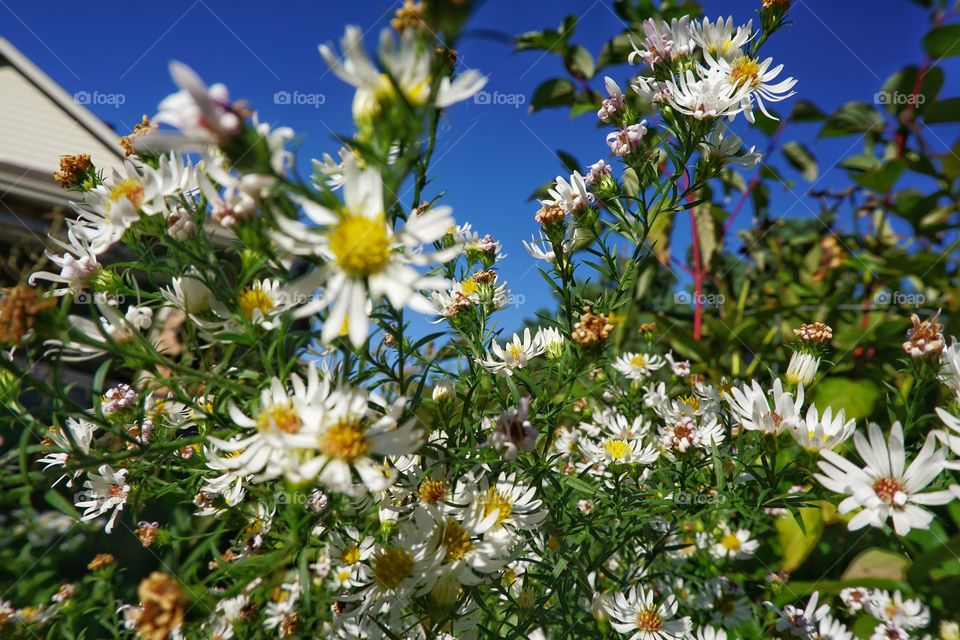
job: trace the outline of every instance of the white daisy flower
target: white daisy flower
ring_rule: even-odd
[[[588,191],[584,177],[577,170],[570,177],[569,182],[561,176],[557,176],[555,185],[547,190],[550,198],[541,201],[541,205],[558,207],[567,214],[576,215],[594,202],[594,195]]]
[[[130,487],[125,481],[127,470],[123,469],[114,470],[111,466],[106,464],[100,466],[97,473],[88,470],[87,477],[83,484],[83,490],[75,496],[75,506],[84,510],[80,521],[88,521],[112,511],[105,527],[105,532],[109,534],[113,530],[117,517],[124,507],[130,491]]]
[[[692,450],[710,451],[713,445],[719,445],[726,439],[722,426],[716,419],[710,419],[701,424],[692,417],[684,417],[674,423],[661,426],[659,430],[659,437],[661,445],[669,454],[682,454]]]
[[[759,431],[764,434],[778,435],[786,428],[792,428],[803,423],[800,413],[804,398],[803,385],[799,385],[795,397],[793,393],[784,391],[781,381],[778,379],[774,381],[770,394],[774,403],[771,408],[767,395],[755,379],[749,385],[745,383],[739,388],[733,387],[724,396],[740,426],[749,431]]]
[[[373,64],[366,52],[359,26],[347,26],[341,41],[342,58],[338,57],[330,45],[320,45],[319,50],[330,69],[343,81],[357,89],[353,103],[353,112],[356,122],[366,122],[377,115],[380,101],[385,97],[393,96],[397,88],[409,104],[415,107],[425,106],[433,83],[431,73],[433,50],[417,41],[415,30],[406,30],[401,34],[399,44],[394,38],[390,29],[381,31],[379,57],[384,67],[383,72]],[[484,87],[488,79],[475,71],[469,70],[451,79],[445,76],[440,82],[435,101],[436,106],[442,108],[469,98]]]
[[[892,594],[883,590],[874,590],[867,601],[866,609],[874,618],[906,630],[916,630],[927,626],[930,621],[930,609],[918,599],[904,599],[899,589]]]
[[[673,595],[669,595],[659,604],[655,601],[653,591],[640,586],[635,586],[625,593],[617,593],[606,601],[606,610],[610,617],[610,624],[618,633],[631,636],[629,640],[675,640],[684,638],[690,633],[692,625],[689,617],[675,618],[679,604]]]
[[[114,303],[101,294],[94,294],[92,298],[97,309],[102,315],[97,321],[74,315],[68,315],[69,332],[84,337],[81,339],[65,341],[58,339],[50,339],[43,343],[48,349],[43,356],[47,357],[54,354],[65,362],[78,362],[92,359],[102,356],[110,350],[111,346],[104,336],[113,342],[123,344],[131,343],[139,337],[135,329],[118,310]]]
[[[172,136],[156,130],[137,140],[135,146],[148,149],[169,148],[192,149],[199,145],[216,145],[225,144],[243,128],[243,119],[231,103],[228,89],[220,83],[208,87],[192,69],[177,61],[171,61],[169,68],[171,76],[181,90],[170,95],[160,102],[158,114],[152,120],[158,124],[167,124],[179,130],[181,136]]]
[[[834,417],[831,406],[827,408],[821,416],[814,405],[809,405],[805,419],[788,425],[790,433],[802,448],[808,451],[819,451],[825,449],[832,449],[848,439],[854,433],[856,426],[854,418],[846,421],[844,410],[840,409]]]
[[[495,482],[491,485],[484,474],[477,473],[467,475],[459,481],[454,501],[468,504],[464,517],[465,525],[479,533],[503,537],[516,530],[531,531],[545,519],[546,514],[535,488],[518,481],[515,473],[500,473]]]
[[[716,534],[716,542],[712,548],[712,555],[717,558],[739,559],[745,559],[753,556],[759,547],[759,542],[751,537],[750,531],[746,529],[731,529],[728,525],[724,525]]]
[[[767,600],[763,603],[776,612],[780,619],[776,622],[776,629],[780,632],[789,631],[792,635],[806,639],[810,638],[817,628],[821,619],[829,614],[830,606],[825,604],[818,607],[819,593],[814,591],[804,609],[800,609],[792,605],[786,605],[782,609]]]
[[[731,61],[741,56],[743,47],[753,38],[752,20],[745,25],[737,26],[734,32],[733,17],[729,17],[725,20],[719,17],[715,23],[711,23],[710,18],[705,18],[700,22],[694,22],[691,27],[691,37],[704,51],[709,53],[714,59],[721,58]]]
[[[415,416],[402,423],[398,422],[405,407],[405,398],[399,398],[388,404],[384,399],[355,388],[340,386],[327,394],[318,394],[315,401],[318,415],[308,422],[308,428],[285,436],[285,440],[299,449],[300,460],[296,468],[287,470],[287,477],[296,482],[300,482],[316,478],[331,489],[345,493],[355,493],[354,473],[371,493],[383,491],[395,481],[395,475],[383,458],[415,453],[423,443],[423,433]],[[383,412],[371,408],[371,402],[383,407]]]
[[[44,280],[67,286],[52,291],[50,295],[59,296],[78,293],[89,286],[91,279],[101,270],[96,255],[86,240],[78,236],[71,228],[68,232],[68,242],[65,243],[51,236],[50,240],[64,250],[63,256],[59,256],[47,250],[45,254],[60,270],[59,274],[46,271],[39,271],[32,274],[29,279],[29,284],[35,287],[37,280]]]
[[[763,157],[762,153],[756,151],[755,145],[743,152],[743,143],[740,137],[730,131],[726,122],[722,121],[711,133],[708,140],[699,145],[706,159],[728,165],[734,165],[746,169],[756,166]]]
[[[216,315],[225,316],[229,314],[227,308],[218,301],[209,287],[205,284],[199,271],[192,267],[187,273],[180,277],[171,278],[171,287],[161,287],[160,291],[164,298],[172,305],[190,315],[203,313],[210,310],[215,310]]]
[[[627,156],[638,148],[647,132],[646,121],[645,119],[640,122],[626,126],[624,129],[611,132],[606,136],[606,141],[611,150],[614,155],[621,158]]]
[[[511,376],[514,370],[526,367],[531,359],[545,353],[545,347],[540,341],[533,339],[529,328],[525,328],[522,339],[518,334],[514,334],[511,341],[506,343],[502,348],[495,339],[491,343],[490,351],[485,359],[478,359],[477,362],[488,371],[506,376]]]
[[[598,465],[601,470],[612,464],[650,464],[659,458],[659,451],[651,444],[644,446],[641,440],[609,437],[600,442],[586,441],[581,446],[581,450],[587,458]]]
[[[368,562],[370,570],[365,573],[366,583],[350,599],[360,601],[360,610],[375,612],[385,608],[398,609],[405,607],[411,597],[428,593],[435,583],[439,573],[439,568],[446,554],[446,548],[431,547],[428,540],[423,537],[424,532],[415,526],[413,522],[408,522],[400,528],[395,539],[388,544],[378,545]]]
[[[913,528],[928,529],[935,515],[921,506],[946,504],[955,497],[949,490],[926,492],[922,491],[943,471],[946,449],[936,449],[936,436],[931,432],[913,462],[907,468],[902,427],[898,421],[892,425],[889,441],[885,440],[879,426],[873,422],[869,426],[869,440],[859,432],[854,434],[854,444],[865,464],[862,469],[833,451],[821,450],[822,460],[817,464],[822,472],[814,476],[828,490],[849,496],[838,505],[839,514],[845,514],[861,509],[848,523],[849,530],[856,530],[866,526],[882,527],[892,517],[895,532],[903,537]]]
[[[667,363],[661,355],[642,353],[626,352],[616,359],[613,364],[613,367],[627,378],[633,380],[643,380],[651,376],[653,372],[663,367]]]
[[[868,602],[871,596],[870,591],[862,587],[850,587],[842,590],[839,594],[842,602],[844,603],[850,613],[856,613],[864,609]]]
[[[439,206],[413,216],[397,231],[387,224],[384,208],[382,178],[375,168],[361,169],[351,155],[344,160],[344,206],[336,212],[304,198],[297,199],[309,219],[321,227],[319,232],[298,221],[280,217],[276,220],[282,232],[271,234],[278,245],[295,255],[312,255],[325,259],[326,263],[288,288],[292,297],[313,300],[297,311],[299,317],[310,315],[325,307],[331,309],[321,332],[321,339],[327,344],[341,335],[342,328],[346,325],[351,342],[359,348],[368,336],[368,302],[385,297],[396,310],[408,306],[422,313],[432,313],[435,309],[420,290],[442,290],[451,286],[447,279],[423,275],[414,268],[445,262],[459,254],[463,248],[458,245],[432,253],[423,250],[447,234],[454,225],[450,207]],[[325,290],[323,297],[312,297],[317,288]]]
[[[681,113],[699,120],[711,120],[724,117],[731,118],[745,109],[749,100],[746,96],[748,90],[730,83],[728,73],[720,69],[699,70],[697,74],[689,70],[679,73],[676,80],[665,81],[668,103],[675,109]]]
[[[689,16],[684,16],[679,19],[675,18],[668,23],[651,18],[643,22],[644,37],[639,47],[631,40],[633,50],[628,57],[628,62],[633,65],[638,58],[651,67],[659,65],[668,65],[677,60],[688,57],[695,49],[696,43],[692,34]]]
[[[235,425],[245,430],[255,429],[254,433],[237,439],[225,441],[211,436],[210,441],[215,449],[232,455],[224,457],[211,456],[221,468],[255,476],[254,480],[258,482],[274,478],[298,466],[301,460],[301,451],[284,436],[296,434],[305,429],[315,429],[323,411],[321,403],[330,393],[328,378],[321,380],[315,367],[308,368],[306,385],[298,375],[293,374],[290,379],[290,391],[279,378],[272,378],[269,386],[261,391],[260,400],[255,417],[248,417],[232,400],[229,405],[229,414]]]
[[[66,421],[66,430],[62,427],[51,427],[44,443],[55,445],[58,451],[48,453],[36,461],[45,465],[44,470],[57,467],[65,467],[73,451],[78,451],[85,455],[89,453],[93,435],[97,429],[97,425],[85,419],[78,419],[70,417]],[[76,470],[70,477],[65,473],[50,485],[55,487],[63,478],[68,478],[66,486],[73,487],[73,480],[81,474],[82,470]]]
[[[796,92],[792,90],[797,82],[794,78],[789,77],[779,82],[774,82],[782,70],[784,65],[778,65],[770,69],[774,59],[768,58],[762,61],[747,55],[742,55],[732,60],[712,56],[710,52],[705,50],[704,56],[711,73],[715,70],[721,70],[726,77],[729,85],[742,97],[744,114],[748,121],[754,122],[753,107],[754,101],[766,117],[776,120],[767,110],[764,101],[778,102],[793,96]]]

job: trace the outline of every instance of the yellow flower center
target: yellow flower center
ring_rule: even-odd
[[[264,316],[274,308],[275,304],[269,293],[258,284],[241,291],[238,299],[238,303],[241,310],[245,317],[249,320],[253,319],[255,311],[259,310]]]
[[[372,565],[374,578],[379,585],[388,589],[395,589],[403,580],[412,575],[416,560],[403,548],[393,547],[385,549],[373,556]]]
[[[760,65],[757,60],[748,56],[741,56],[735,60],[731,66],[730,79],[733,84],[737,85],[756,86],[760,84]]]
[[[700,407],[700,403],[697,397],[693,394],[689,394],[680,398],[680,402],[696,412]]]
[[[359,419],[351,419],[347,418],[341,420],[328,428],[321,437],[319,445],[320,451],[328,457],[343,461],[350,462],[364,456],[369,451],[369,444]]]
[[[519,365],[523,360],[525,352],[523,345],[515,342],[511,342],[506,345],[505,351],[515,365]]]
[[[640,354],[636,354],[631,358],[630,362],[631,366],[639,368],[645,368],[647,365],[647,361],[644,355]]]
[[[382,271],[389,261],[391,249],[391,239],[383,215],[372,217],[347,213],[327,234],[329,245],[338,266],[349,275],[356,278],[363,278]]]
[[[418,493],[420,501],[427,504],[433,504],[442,500],[445,496],[447,492],[447,485],[443,480],[427,479],[421,485]]]
[[[445,524],[441,525],[440,545],[444,547],[446,551],[442,562],[444,564],[461,559],[474,548],[470,535],[460,524],[452,520],[448,520]]]
[[[483,508],[483,515],[484,519],[490,516],[494,511],[498,511],[495,527],[500,525],[511,517],[512,513],[512,501],[510,497],[501,492],[494,487],[490,487],[482,494],[481,501]]]
[[[129,200],[134,207],[139,209],[143,199],[144,191],[143,186],[139,181],[134,178],[127,178],[112,187],[108,197],[112,204],[123,198]]]
[[[653,608],[649,608],[638,611],[636,615],[635,623],[637,630],[650,632],[659,631],[663,625],[663,620],[657,609]]]
[[[345,549],[341,557],[342,561],[346,564],[353,565],[359,562],[361,554],[360,549],[355,545],[351,545]]]
[[[278,431],[291,434],[298,432],[302,423],[300,417],[293,408],[290,402],[275,405],[260,413],[257,420],[257,426],[260,431],[267,432]]]
[[[468,297],[479,292],[479,285],[473,277],[471,277],[466,279],[461,282],[461,287],[464,295]]]
[[[740,550],[741,546],[741,541],[735,533],[729,533],[721,538],[721,545],[729,551],[735,552]]]
[[[609,438],[603,445],[611,459],[616,461],[624,459],[630,454],[631,449],[629,445],[625,440]]]

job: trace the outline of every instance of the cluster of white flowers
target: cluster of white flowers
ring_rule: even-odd
[[[575,283],[574,252],[593,242],[591,260],[620,264],[598,227],[638,242],[619,197],[620,185],[605,160],[554,181],[540,202],[541,235],[524,246],[547,263],[565,308],[504,340],[493,315],[512,299],[497,271],[504,256],[501,242],[453,219],[450,207],[419,197],[427,174],[416,175],[404,134],[422,131],[402,118],[432,114],[479,91],[487,80],[474,70],[459,74],[414,27],[382,35],[376,63],[366,54],[359,27],[343,35],[341,57],[328,45],[319,50],[335,74],[355,88],[356,144],[316,162],[312,188],[290,177],[292,130],[266,126],[221,85],[206,86],[187,66],[170,66],[180,91],[164,99],[153,122],[174,126],[175,134],[152,129],[134,142],[144,154],[89,190],[51,260],[61,271],[33,274],[53,284],[53,295],[89,295],[99,319],[70,317],[70,337],[45,344],[63,360],[114,358],[138,374],[97,394],[79,415],[51,426],[37,460],[72,492],[78,520],[128,528],[149,547],[165,523],[125,524],[148,501],[181,491],[204,540],[196,553],[211,550],[209,598],[217,600],[193,631],[176,597],[167,599],[163,632],[145,633],[156,608],[149,592],[115,612],[126,628],[155,639],[198,637],[444,638],[525,637],[546,640],[561,625],[599,624],[634,640],[731,640],[751,623],[756,634],[853,640],[853,619],[862,613],[876,620],[873,638],[911,638],[931,623],[930,609],[917,598],[856,586],[841,591],[836,611],[814,591],[803,606],[784,588],[789,574],[773,570],[763,580],[745,567],[766,563],[765,540],[794,527],[796,510],[827,510],[852,531],[871,526],[897,537],[935,526],[935,507],[960,499],[951,471],[960,466],[960,345],[943,341],[936,319],[915,325],[905,350],[913,358],[940,358],[929,371],[957,401],[936,411],[945,426],[918,434],[917,420],[862,425],[813,390],[832,330],[820,323],[797,330],[803,341],[780,375],[708,380],[693,350],[659,346],[650,322],[628,335],[621,288],[592,297]],[[760,158],[721,122],[791,96],[794,79],[776,80],[782,68],[757,57],[752,23],[648,20],[630,58],[650,67],[630,85],[659,115],[642,120],[616,82],[608,77],[598,119],[616,128],[606,138],[614,158],[659,172],[661,133],[693,133],[687,148],[707,166],[750,165]],[[181,258],[140,282],[105,259],[120,241],[136,246],[145,236]],[[406,308],[425,314],[449,331],[412,342]],[[414,206],[405,209],[391,189],[414,175],[419,186]],[[222,264],[215,258],[218,245],[235,254]],[[13,608],[0,600],[0,629]],[[576,605],[555,616],[556,603]]]

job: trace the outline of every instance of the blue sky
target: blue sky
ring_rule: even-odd
[[[86,4],[81,10],[51,14],[50,4],[29,0],[0,0],[0,32],[68,91],[122,95],[122,104],[94,104],[91,110],[120,131],[127,132],[143,113],[153,114],[158,101],[174,89],[167,72],[167,61],[176,58],[194,67],[206,81],[227,83],[234,98],[247,98],[267,122],[292,126],[301,135],[301,166],[325,151],[336,152],[331,134],[349,132],[352,90],[327,71],[317,51],[317,43],[338,40],[346,23],[362,25],[371,49],[398,2],[274,2],[191,0],[151,3],[146,10],[102,0]],[[448,111],[435,157],[434,179],[427,196],[444,189],[459,221],[470,221],[481,231],[495,234],[509,255],[501,269],[513,289],[526,297],[526,305],[505,312],[504,323],[509,327],[547,302],[546,289],[520,242],[536,230],[529,193],[562,170],[552,151],[563,148],[587,164],[607,155],[604,134],[589,115],[571,121],[563,111],[529,113],[526,105],[464,103]],[[907,0],[798,0],[792,11],[793,26],[779,33],[763,50],[798,79],[798,97],[812,100],[827,112],[850,100],[871,100],[886,78],[906,64],[919,64],[924,56],[919,43],[929,24],[925,11]],[[558,25],[567,13],[580,16],[574,40],[596,53],[603,42],[623,27],[607,0],[489,0],[480,7],[471,26],[514,34]],[[542,80],[562,73],[559,57],[535,52],[513,54],[507,44],[472,38],[460,44],[461,62],[491,76],[487,91],[529,96]],[[850,152],[853,138],[813,141],[817,127],[796,125],[783,138],[808,141],[822,168],[818,188],[847,185],[843,171],[830,167]],[[774,187],[773,216],[811,216],[813,203],[802,200],[808,185],[790,169],[785,172],[797,182],[793,190]],[[704,1],[708,16],[732,15],[741,23],[754,16],[759,0]],[[948,80],[940,96],[960,95],[957,57],[941,62]],[[932,146],[942,151],[957,140],[956,128],[939,127],[928,137]],[[308,104],[274,104],[277,91],[323,96]],[[631,73],[626,65],[612,70],[621,82]],[[679,244],[686,240],[685,217],[677,231]],[[750,223],[747,211],[739,222]]]

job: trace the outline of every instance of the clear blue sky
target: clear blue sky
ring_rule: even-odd
[[[317,43],[338,40],[346,23],[362,25],[371,49],[398,2],[366,0],[350,2],[275,2],[190,0],[149,3],[142,8],[102,0],[75,7],[25,0],[0,0],[0,32],[68,91],[123,95],[123,105],[92,105],[92,111],[120,131],[127,132],[143,113],[153,114],[159,100],[174,89],[166,71],[168,60],[178,59],[194,67],[207,82],[225,82],[235,98],[247,98],[267,122],[292,126],[302,136],[301,167],[307,167],[307,158],[337,150],[331,132],[349,132],[351,90],[328,71],[317,52]],[[559,110],[530,114],[525,106],[467,104],[449,110],[436,156],[433,189],[444,189],[459,221],[471,221],[482,232],[494,233],[509,254],[502,271],[514,290],[525,295],[528,304],[505,313],[504,324],[511,326],[546,302],[546,289],[520,242],[536,230],[529,193],[561,170],[552,150],[563,148],[587,164],[607,155],[603,133],[588,115],[572,121]],[[906,0],[797,0],[792,12],[793,26],[779,33],[764,50],[798,80],[798,97],[812,100],[828,111],[852,99],[870,101],[887,77],[906,64],[919,64],[924,55],[918,42],[929,26],[924,10]],[[606,0],[489,0],[480,7],[471,26],[512,34],[558,25],[566,13],[580,16],[574,40],[597,52],[601,43],[623,27]],[[460,43],[461,62],[490,75],[489,91],[528,96],[542,80],[563,73],[558,57],[531,51],[514,55],[506,44],[474,39]],[[824,174],[817,187],[846,186],[842,170],[829,168],[851,150],[852,137],[810,143]],[[788,168],[785,173],[797,180],[793,194],[785,187],[774,188],[773,215],[808,216],[813,202],[799,203],[809,185]],[[707,15],[733,15],[739,23],[753,17],[759,0],[705,0]],[[276,91],[324,95],[320,106],[274,104]],[[948,80],[940,96],[960,95],[959,57],[942,62]],[[939,126],[928,141],[941,151],[957,140],[957,129]],[[817,127],[793,127],[784,139],[813,140]],[[679,225],[677,242],[686,245],[686,223]],[[631,72],[627,66],[614,70],[621,81]],[[749,223],[749,211],[739,222]]]

